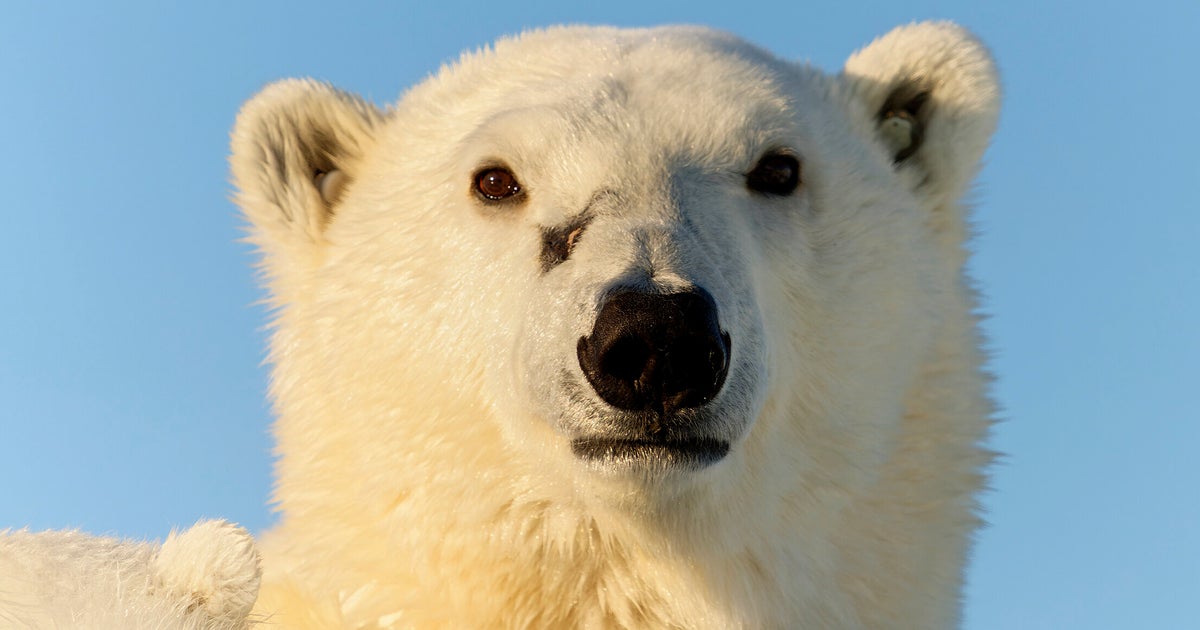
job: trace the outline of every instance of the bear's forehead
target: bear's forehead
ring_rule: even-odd
[[[700,27],[675,27],[630,30],[610,28],[568,27],[532,32],[497,42],[493,48],[468,54],[411,92],[398,108],[439,123],[458,140],[483,128],[530,129],[535,126],[584,139],[597,129],[609,143],[615,134],[661,146],[692,147],[699,153],[742,159],[729,153],[732,144],[753,152],[795,133],[797,108],[811,109],[816,102],[812,82],[820,82],[823,76],[797,64],[789,63],[728,34]]]
[[[619,75],[657,80],[684,81],[700,88],[727,85],[735,77],[746,81],[761,80],[764,72],[784,71],[788,66],[769,52],[721,31],[699,27],[665,27],[650,29],[619,29],[600,27],[565,27],[531,32],[498,41],[490,50],[462,58],[463,67],[475,61],[515,69],[514,76],[561,78],[567,80]]]

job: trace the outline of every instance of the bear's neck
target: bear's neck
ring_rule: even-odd
[[[369,525],[351,515],[350,506],[329,505],[318,513],[288,512],[279,528],[263,542],[267,571],[264,592],[282,586],[313,592],[304,601],[334,598],[347,628],[397,619],[400,627],[684,627],[695,628],[782,627],[798,619],[839,619],[844,627],[858,626],[852,598],[839,590],[782,592],[780,584],[836,584],[834,550],[826,545],[806,550],[787,544],[796,538],[796,531],[766,532],[762,522],[752,524],[734,514],[673,514],[683,527],[662,527],[646,515],[599,514],[543,501],[489,500],[458,494],[435,507],[420,506],[428,499],[414,496],[411,512]],[[706,521],[726,518],[758,533],[753,541],[738,535],[704,541],[702,531],[733,531],[726,525],[705,526]],[[264,608],[272,606],[273,595],[264,593]]]

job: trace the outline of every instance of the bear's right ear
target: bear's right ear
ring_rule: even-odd
[[[268,86],[242,107],[233,131],[231,165],[237,201],[253,228],[250,240],[262,250],[269,273],[285,268],[312,254],[313,248],[324,241],[324,232],[346,188],[353,183],[363,157],[374,141],[374,133],[384,117],[379,109],[359,98],[313,80],[284,80]]]

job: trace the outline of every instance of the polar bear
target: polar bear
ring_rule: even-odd
[[[75,531],[27,532],[0,532],[0,628],[19,628],[28,630],[82,628],[101,630],[239,630],[252,626],[251,610],[257,595],[260,577],[259,556],[250,533],[222,520],[203,521],[182,532],[173,532],[162,545],[98,537]]]
[[[776,57],[728,34],[691,26],[629,30],[571,27],[529,32],[460,58],[385,110],[322,83],[295,79],[271,85],[244,106],[232,135],[232,172],[275,311],[271,347],[280,523],[261,540],[266,572],[257,612],[286,628],[947,628],[959,623],[962,576],[990,454],[983,444],[991,417],[972,290],[964,274],[968,225],[962,202],[998,118],[999,85],[991,56],[973,36],[949,22],[901,26],[855,54],[836,76]]]

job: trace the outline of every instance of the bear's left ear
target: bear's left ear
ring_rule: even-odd
[[[978,170],[983,153],[997,124],[1000,98],[999,80],[993,60],[983,45],[965,29],[948,22],[924,22],[897,28],[850,56],[841,77],[852,97],[862,105],[875,138],[888,153],[897,171],[908,176],[912,186],[937,208],[957,202]]]

